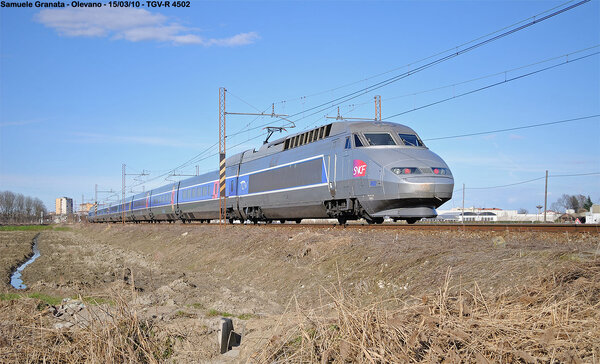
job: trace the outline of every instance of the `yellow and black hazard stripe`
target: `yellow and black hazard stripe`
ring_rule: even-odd
[[[226,181],[226,164],[225,153],[220,153],[220,160],[219,185],[220,185],[219,189],[220,193],[219,195],[221,198],[225,197]]]

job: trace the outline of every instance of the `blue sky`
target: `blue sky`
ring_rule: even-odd
[[[0,189],[40,197],[51,210],[56,196],[92,199],[96,182],[101,190],[121,190],[121,163],[127,163],[129,173],[149,171],[152,178],[184,162],[218,141],[218,87],[228,88],[228,112],[254,112],[267,109],[275,102],[276,112],[293,114],[408,70],[406,65],[515,23],[563,3],[550,1],[244,2],[193,2],[188,9],[0,9]],[[383,118],[506,79],[504,74],[430,92],[421,92],[524,66],[600,44],[600,1],[594,1],[341,105],[343,116],[374,117],[373,95],[381,95]],[[390,119],[413,128],[425,139],[549,122],[600,114],[600,64],[598,54],[476,93]],[[567,123],[463,138],[425,141],[452,168],[457,190],[464,182],[468,188],[505,185],[544,176],[546,169],[552,175],[600,172],[600,117]],[[544,181],[494,189],[467,189],[465,205],[535,210],[535,205],[543,203]],[[549,182],[549,204],[565,193],[590,195],[595,202],[600,202],[600,175],[581,177],[554,177]],[[242,144],[228,154],[260,145],[260,129],[229,138],[228,145]],[[334,107],[297,122],[297,130],[326,123],[325,114],[336,116]],[[230,133],[242,130],[254,118],[230,115],[226,124]],[[506,73],[507,79],[566,60],[561,59]],[[217,157],[210,157],[198,163],[201,172],[216,169]],[[462,197],[459,191],[443,208],[461,206]],[[146,190],[165,183],[163,177],[145,185]],[[568,57],[572,58],[600,51],[595,48]],[[194,174],[195,164],[177,173]],[[129,186],[137,183],[131,175],[126,179]],[[252,126],[269,122],[265,119],[253,121]],[[395,69],[382,77],[368,78]]]

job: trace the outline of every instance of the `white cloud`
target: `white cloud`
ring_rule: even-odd
[[[29,120],[12,121],[4,122],[0,122],[0,127],[15,126],[19,126],[37,123],[43,122],[48,119],[33,119]]]
[[[247,32],[224,38],[206,38],[198,35],[198,29],[187,27],[172,21],[164,15],[142,9],[124,8],[109,8],[90,9],[82,8],[50,9],[42,10],[35,15],[35,20],[48,27],[56,30],[60,36],[77,37],[110,37],[114,39],[122,39],[133,42],[148,41],[153,41],[169,43],[176,45],[186,45],[190,44],[206,46],[224,46],[229,47],[245,45],[253,43],[260,37],[256,32]]]

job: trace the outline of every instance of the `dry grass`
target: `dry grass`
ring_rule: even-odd
[[[357,304],[339,289],[330,296],[333,302],[333,310],[324,307],[308,312],[299,309],[299,323],[285,329],[286,333],[272,338],[256,358],[257,362],[298,363],[339,363],[350,362],[373,363],[410,362],[499,362],[598,363],[600,356],[600,261],[576,264],[547,277],[541,277],[536,284],[518,288],[485,297],[476,284],[463,288],[448,270],[444,284],[435,295],[424,296],[411,303],[388,300],[365,306]]]
[[[54,318],[47,305],[38,300],[27,298],[0,302],[1,319],[0,324],[0,362],[5,363],[155,363],[163,361],[172,355],[174,342],[170,336],[156,328],[151,321],[140,319],[135,311],[130,308],[123,299],[114,299],[115,305],[88,306],[85,310],[85,314],[80,315],[76,321],[76,325],[69,328],[55,329],[54,324],[59,321]]]

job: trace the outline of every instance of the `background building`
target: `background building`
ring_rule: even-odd
[[[83,203],[79,205],[79,213],[87,214],[94,205],[93,203]]]
[[[521,222],[525,223],[540,222],[544,220],[543,211],[538,213],[531,214],[527,213],[520,213],[516,210],[504,210],[497,208],[483,208],[469,207],[471,208],[464,208],[464,216],[461,208],[454,208],[450,210],[438,210],[438,217],[434,219],[426,219],[430,221],[453,221],[458,222],[462,221],[463,215],[465,222]],[[546,213],[546,222],[553,222],[557,220],[561,214],[548,210]]]
[[[55,209],[56,215],[65,215],[72,214],[73,212],[73,201],[71,198],[65,197],[60,197],[62,198],[57,198],[55,202]]]
[[[590,211],[586,214],[585,218],[585,222],[588,224],[600,224],[600,205],[596,204],[593,204],[590,209]]]

